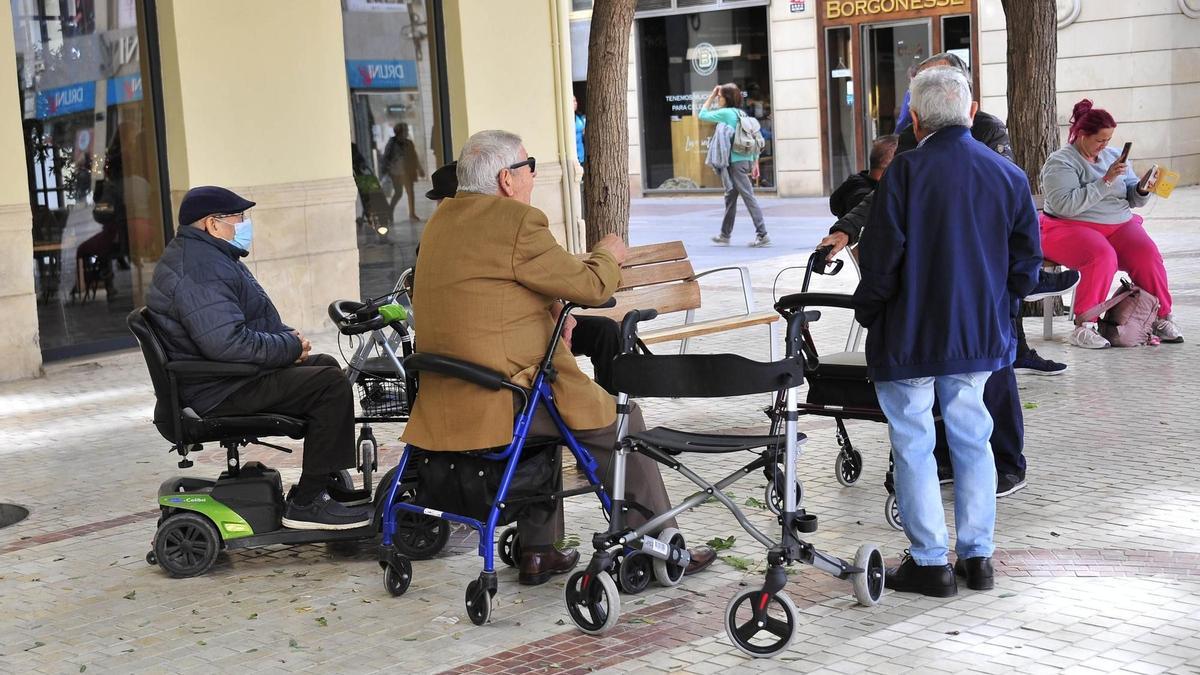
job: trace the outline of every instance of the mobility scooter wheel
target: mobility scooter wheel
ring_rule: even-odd
[[[632,552],[624,556],[617,570],[617,576],[618,586],[622,592],[632,595],[638,594],[647,589],[653,576],[653,557],[640,552]]]
[[[497,548],[498,555],[502,562],[511,567],[515,567],[519,566],[521,558],[521,552],[519,534],[517,528],[514,526],[505,529],[501,534]]]
[[[867,607],[875,606],[881,598],[884,592],[885,569],[883,557],[876,545],[872,544],[862,544],[856,554],[854,565],[865,572],[853,574],[852,581],[855,598],[860,605]]]
[[[685,566],[676,564],[666,560],[654,558],[653,567],[655,577],[662,586],[671,587],[678,585],[682,579],[685,571]],[[658,540],[669,545],[674,549],[681,549],[686,550],[686,543],[682,534],[676,528],[666,528],[658,535]]]
[[[885,519],[890,527],[896,530],[903,531],[903,525],[897,501],[895,494],[889,494],[885,501],[885,507],[884,511]]]
[[[732,597],[726,609],[725,626],[729,638],[738,649],[751,657],[760,658],[774,657],[787,649],[794,638],[798,624],[798,611],[787,595],[781,592],[773,595],[765,593],[760,589],[745,591]]]
[[[848,444],[839,451],[834,468],[835,476],[840,484],[847,487],[854,485],[860,478],[863,466],[861,453]]]
[[[396,521],[396,529],[393,539],[393,546],[397,552],[412,560],[423,560],[431,558],[442,550],[448,542],[451,527],[449,521],[434,517],[402,510],[397,512]],[[416,497],[414,488],[401,486],[396,500],[403,502],[412,502]]]
[[[588,570],[573,573],[565,586],[564,595],[567,611],[574,624],[584,633],[592,635],[602,634],[616,625],[620,614],[620,599],[615,582],[609,574],[604,572],[594,575]]]
[[[170,516],[159,526],[154,539],[154,549],[151,554],[162,568],[172,577],[181,578],[197,576],[206,572],[215,561],[220,550],[222,543],[216,528],[208,518],[197,513],[184,511]]]
[[[468,584],[465,595],[465,605],[468,616],[473,624],[481,626],[489,622],[492,609],[492,598],[493,592],[488,590],[482,579],[477,578]]]
[[[385,588],[389,594],[395,597],[403,595],[409,587],[412,577],[412,566],[410,561],[406,559],[400,558],[395,565],[389,564],[384,567],[384,584]]]

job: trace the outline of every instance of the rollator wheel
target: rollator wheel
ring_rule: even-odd
[[[393,539],[393,546],[397,552],[412,560],[422,560],[431,558],[442,550],[448,542],[451,527],[449,521],[434,517],[401,510],[397,512],[396,529]],[[415,489],[403,487],[397,497],[397,501],[410,502],[415,499]]]
[[[409,587],[412,577],[412,566],[409,560],[402,558],[397,561],[396,565],[387,565],[384,570],[384,586],[388,593],[394,597],[402,596]]]
[[[636,595],[647,589],[653,576],[653,558],[645,553],[637,552],[632,552],[625,556],[618,568],[617,577],[618,585],[621,591],[627,594]]]
[[[587,570],[576,572],[570,576],[564,590],[564,598],[568,613],[573,622],[582,632],[592,635],[598,635],[608,631],[618,623],[620,612],[620,600],[616,585],[610,575],[604,572],[593,575]]]
[[[889,526],[896,530],[903,531],[903,526],[897,500],[895,494],[889,494],[885,502],[884,516]]]
[[[848,444],[839,452],[834,466],[835,476],[840,484],[847,487],[854,485],[860,478],[863,466],[861,453]]]
[[[492,595],[488,590],[481,579],[478,578],[468,584],[465,595],[465,605],[468,616],[473,624],[481,626],[489,622],[492,609]]]
[[[145,556],[145,560],[148,565],[157,565],[157,559],[153,551],[149,551]]]
[[[519,565],[521,557],[521,551],[518,531],[516,527],[508,527],[502,533],[499,539],[497,547],[497,552],[499,557],[503,563],[511,567],[515,567]]]
[[[352,476],[349,471],[343,469],[331,474],[331,479],[340,487],[349,491],[355,490],[355,485]]]
[[[883,557],[877,546],[873,544],[862,544],[856,552],[854,566],[866,571],[854,575],[852,581],[855,598],[860,605],[867,607],[875,606],[879,601],[884,593],[885,569]]]
[[[671,587],[678,585],[682,579],[686,568],[682,565],[675,564],[666,560],[654,558],[653,562],[654,576],[662,586]],[[658,534],[658,540],[668,544],[674,549],[686,550],[686,543],[682,534],[675,528],[666,528]]]
[[[777,516],[782,514],[784,507],[784,495],[780,493],[776,481],[772,480],[766,485],[764,497],[764,502],[770,512]],[[803,502],[803,484],[798,480],[795,485],[796,491],[796,501],[798,509]]]
[[[782,592],[772,595],[764,593],[761,589],[745,591],[733,597],[726,608],[725,625],[728,636],[737,648],[751,657],[760,658],[771,658],[786,650],[794,638],[798,624],[798,611],[788,596]]]
[[[197,576],[205,573],[215,561],[221,548],[221,540],[216,528],[208,518],[197,513],[184,511],[167,518],[157,530],[152,553],[158,564],[172,577],[181,578]]]

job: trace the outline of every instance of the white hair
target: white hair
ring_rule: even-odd
[[[465,142],[458,159],[456,174],[460,191],[483,194],[496,194],[499,188],[499,175],[501,171],[518,162],[523,140],[517,135],[503,130],[485,130],[474,134]]]
[[[971,126],[970,111],[972,101],[969,83],[958,68],[942,66],[922,70],[913,80],[911,86],[911,107],[916,111],[920,128],[926,134],[951,126]]]

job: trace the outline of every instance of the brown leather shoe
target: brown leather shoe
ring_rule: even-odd
[[[573,549],[564,551],[522,552],[519,570],[519,583],[523,585],[539,585],[548,581],[551,576],[570,572],[576,565],[579,559],[579,553]]]
[[[684,572],[685,576],[694,574],[703,570],[709,566],[715,561],[717,554],[715,550],[709,546],[702,546],[694,548],[688,550],[692,558]]]

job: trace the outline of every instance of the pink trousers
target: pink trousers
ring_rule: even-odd
[[[1133,283],[1154,295],[1160,302],[1159,317],[1170,314],[1172,302],[1161,252],[1142,226],[1143,218],[1136,214],[1127,222],[1112,225],[1056,218],[1042,214],[1040,220],[1041,240],[1044,257],[1081,273],[1081,280],[1075,291],[1073,310],[1076,316],[1106,300],[1115,274],[1119,270],[1126,272]]]

